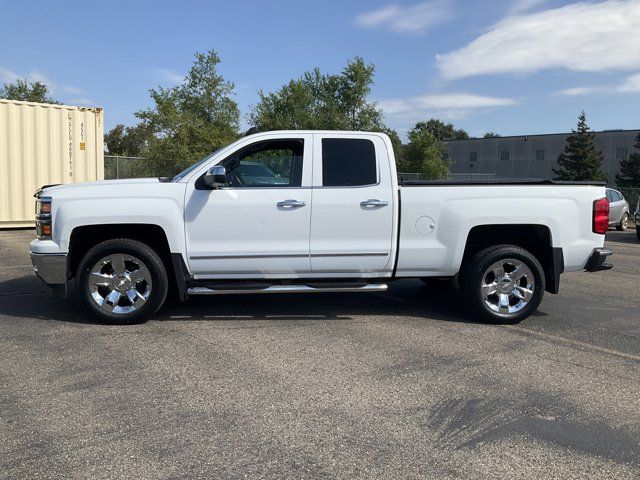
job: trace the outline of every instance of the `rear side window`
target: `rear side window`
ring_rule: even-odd
[[[362,139],[322,139],[323,186],[360,186],[377,184],[377,174],[375,148],[372,140]]]

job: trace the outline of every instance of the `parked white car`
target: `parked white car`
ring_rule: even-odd
[[[391,139],[380,133],[322,131],[274,131],[245,137],[207,157],[171,179],[132,179],[46,187],[37,192],[37,239],[29,244],[35,272],[57,292],[66,295],[67,283],[74,278],[80,300],[103,321],[125,323],[145,321],[161,307],[171,287],[183,301],[192,295],[322,292],[382,292],[392,280],[404,278],[449,277],[458,280],[465,303],[472,307],[478,318],[497,323],[516,323],[535,312],[545,292],[558,293],[561,272],[610,269],[606,259],[613,251],[603,248],[610,213],[604,185],[586,182],[576,183],[531,180],[479,181],[419,181],[398,183]],[[238,180],[237,169],[264,164],[272,174],[257,173],[247,185]]]
[[[630,216],[630,210],[629,205],[622,193],[614,189],[608,188],[606,190],[606,195],[610,205],[609,222],[610,226],[615,226],[617,230],[623,231],[627,229]]]

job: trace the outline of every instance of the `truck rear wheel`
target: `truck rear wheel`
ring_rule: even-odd
[[[467,263],[462,275],[462,292],[474,312],[484,321],[500,324],[517,324],[536,311],[542,299],[545,288],[545,278],[543,268],[537,259],[525,249],[511,245],[503,245],[488,248],[478,253]]]
[[[78,294],[83,302],[93,314],[106,323],[127,324],[139,323],[146,320],[156,312],[163,304],[167,295],[168,285],[167,273],[162,261],[155,251],[142,242],[129,239],[113,239],[101,243],[89,250],[80,262],[76,276]]]

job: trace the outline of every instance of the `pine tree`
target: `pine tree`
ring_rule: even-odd
[[[576,130],[572,130],[572,134],[567,139],[567,143],[563,153],[561,153],[558,159],[558,169],[553,169],[556,180],[573,181],[578,181],[607,180],[607,175],[603,172],[602,168],[604,157],[603,153],[596,151],[595,144],[595,135],[589,128],[586,122],[586,115],[583,111],[579,116],[578,126]]]
[[[616,175],[616,182],[619,187],[625,187],[640,188],[640,132],[636,137],[635,152],[628,156],[627,160],[622,160],[620,164],[620,174]]]

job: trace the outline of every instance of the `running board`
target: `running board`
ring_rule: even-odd
[[[325,293],[348,292],[382,292],[388,289],[387,284],[364,284],[366,285],[348,286],[337,286],[333,285],[325,287],[320,286],[298,285],[272,285],[264,288],[242,289],[218,289],[206,287],[192,287],[188,289],[188,295],[218,295],[241,294],[266,294],[289,293]]]

